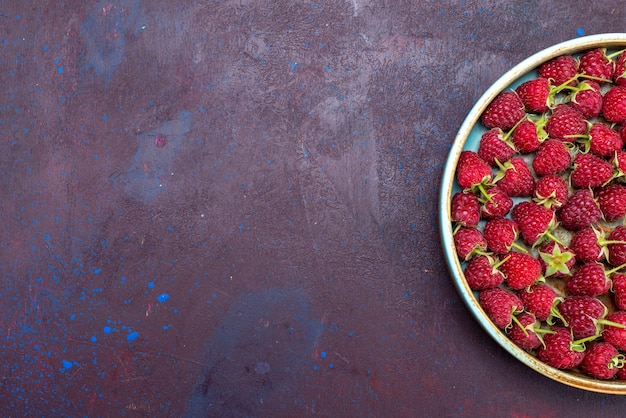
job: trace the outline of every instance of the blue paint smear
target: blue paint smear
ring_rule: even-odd
[[[124,57],[128,33],[138,33],[140,28],[139,19],[140,1],[114,0],[101,0],[92,10],[81,26],[80,34],[84,47],[84,59],[83,70],[86,74],[91,70],[108,85],[111,79]]]
[[[289,383],[295,380],[300,372],[309,367],[310,354],[323,329],[320,321],[311,315],[311,309],[304,291],[275,289],[255,293],[233,304],[224,319],[207,341],[204,356],[198,361],[207,366],[198,371],[198,380],[188,401],[185,417],[237,416],[260,416],[263,405],[261,400],[289,395],[293,388]],[[269,371],[265,374],[254,366],[265,361]]]
[[[133,332],[127,335],[127,341],[131,342],[132,341],[136,340],[138,338],[139,334],[138,332]]]
[[[73,367],[72,362],[71,362],[67,360],[62,360],[62,364],[64,369],[68,370],[72,368]]]
[[[159,303],[160,301],[161,303],[167,301],[169,298],[169,294],[160,294],[157,299]]]
[[[175,119],[166,121],[160,127],[137,136],[136,140],[138,148],[126,172],[112,181],[120,183],[126,193],[131,197],[145,202],[149,202],[156,198],[159,194],[168,189],[167,182],[171,177],[174,162],[182,151],[186,149],[192,140],[188,135],[192,129],[193,119],[192,113],[183,110],[179,112]],[[166,135],[167,143],[162,147],[155,146],[155,139],[156,135]]]

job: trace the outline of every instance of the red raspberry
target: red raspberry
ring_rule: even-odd
[[[572,295],[585,296],[590,296],[594,297],[599,296],[607,292],[611,286],[611,282],[607,276],[603,264],[596,262],[590,262],[582,265],[572,276],[567,282],[566,287]]]
[[[458,192],[453,195],[451,205],[451,215],[452,221],[463,226],[476,226],[480,220],[480,203],[477,197],[474,193],[466,191]]]
[[[602,109],[602,114],[607,121],[613,123],[621,123],[626,121],[626,87],[622,86],[615,86],[607,92],[604,96],[603,108]]]
[[[626,351],[626,311],[616,311],[606,317],[607,324],[605,324],[602,333],[602,337],[606,342],[611,344],[619,350]]]
[[[557,139],[549,139],[542,144],[538,150],[532,163],[532,166],[535,172],[538,176],[553,175],[562,173],[571,165],[571,157],[569,151],[564,143]]]
[[[519,233],[519,229],[516,222],[508,218],[497,218],[486,222],[483,231],[483,235],[487,243],[487,247],[492,253],[500,255],[507,254],[513,246],[519,246],[516,242]]]
[[[473,290],[481,290],[495,288],[504,282],[504,275],[498,268],[496,259],[489,255],[478,255],[470,260],[464,269],[464,276],[469,287]]]
[[[491,166],[496,166],[498,162],[503,163],[510,160],[515,155],[516,151],[512,143],[507,140],[503,131],[499,128],[493,128],[483,134],[480,139],[477,152],[480,157]]]
[[[542,332],[540,323],[531,313],[523,312],[516,317],[512,326],[505,330],[508,336],[516,345],[525,350],[533,350],[537,348],[541,345],[541,338],[536,334]]]
[[[551,85],[558,86],[570,80],[569,85],[576,85],[576,81],[574,78],[577,74],[577,62],[571,55],[561,55],[550,60],[540,65],[538,69],[538,73],[540,77],[546,78],[550,81]]]
[[[481,214],[484,219],[493,219],[505,216],[513,206],[513,202],[510,197],[496,186],[493,186],[486,189],[485,192],[486,197],[483,201],[483,205],[481,208]]]
[[[566,104],[559,104],[553,109],[552,114],[547,121],[545,129],[550,138],[570,142],[572,141],[574,137],[585,134],[587,131],[587,123],[585,118],[581,112]]]
[[[596,196],[599,207],[603,215],[604,219],[610,222],[618,219],[626,215],[626,186],[621,184],[610,184],[600,188],[596,192]]]
[[[519,153],[524,154],[530,153],[535,151],[538,149],[542,142],[546,140],[547,134],[545,131],[545,125],[546,121],[545,116],[543,116],[537,120],[529,119],[523,120],[513,131],[511,137],[511,141],[517,149]]]
[[[579,111],[585,118],[589,119],[597,117],[601,113],[603,102],[603,97],[600,89],[600,85],[596,82],[591,80],[584,80],[579,84],[569,96],[569,103],[571,107]]]
[[[563,206],[567,201],[569,193],[569,188],[567,182],[562,177],[555,175],[547,175],[542,177],[537,181],[535,190],[533,194],[533,200],[539,204],[551,209],[555,210]]]
[[[621,149],[623,144],[619,133],[606,124],[597,122],[593,124],[589,130],[588,136],[589,150],[594,154],[603,157],[609,157],[613,156],[615,152]]]
[[[564,321],[567,327],[571,329],[574,338],[579,339],[590,337],[599,333],[599,325],[598,320],[602,319],[607,314],[607,308],[600,300],[594,297],[584,296],[568,296],[557,305],[557,309]]]
[[[609,162],[595,155],[591,154],[580,153],[575,156],[573,163],[573,169],[570,175],[570,181],[573,187],[580,188],[593,188],[601,186],[610,180],[613,175],[613,167]]]
[[[532,196],[535,186],[535,179],[526,162],[522,157],[516,157],[502,165],[502,171],[495,176],[495,183],[503,192],[512,197],[525,197]]]
[[[506,91],[500,93],[487,107],[481,116],[481,120],[485,127],[489,129],[498,127],[505,131],[509,130],[515,126],[525,115],[524,106],[522,102],[516,93],[512,91]]]
[[[485,161],[480,158],[476,152],[470,151],[461,152],[457,166],[456,176],[458,185],[464,190],[471,189],[479,185],[491,182],[492,178],[492,168]]]
[[[605,242],[604,231],[591,227],[587,227],[575,232],[569,244],[569,246],[576,255],[576,260],[583,263],[595,261],[600,261],[604,260],[608,252]]]
[[[550,103],[550,88],[549,81],[545,78],[538,78],[529,80],[524,82],[515,89],[516,92],[523,104],[526,110],[531,113],[542,113],[548,110]]]
[[[622,311],[626,310],[626,273],[621,273],[617,272],[612,277],[612,283],[613,299],[617,309],[622,310]]]
[[[478,229],[471,227],[459,227],[454,234],[454,241],[456,252],[460,259],[466,261],[478,254],[485,252],[487,249],[487,242],[482,234]]]
[[[512,251],[507,254],[503,259],[504,260],[500,268],[505,277],[506,282],[509,287],[514,290],[519,290],[530,286],[538,280],[542,273],[542,268],[540,262],[534,257],[527,253],[516,252]]]
[[[577,367],[583,360],[586,353],[579,351],[579,345],[573,343],[570,330],[566,328],[560,327],[553,329],[554,333],[545,335],[544,340],[544,345],[537,347],[537,356],[539,360],[557,369],[568,369]]]
[[[535,315],[538,320],[542,321],[546,321],[551,314],[551,311],[557,297],[555,290],[551,286],[544,284],[536,284],[519,291],[518,295],[523,304],[526,311]]]
[[[608,239],[611,243],[607,245],[608,253],[607,257],[609,264],[615,266],[619,266],[626,263],[626,227],[622,225],[617,225],[613,231],[609,234]]]
[[[587,227],[598,221],[602,217],[602,213],[589,189],[578,189],[573,195],[569,197],[564,206],[557,212],[559,221],[563,227],[569,230],[574,231]]]
[[[481,291],[478,296],[478,300],[480,305],[491,320],[498,328],[504,329],[510,326],[512,322],[512,316],[523,311],[523,305],[520,300],[515,294],[496,286],[495,288],[487,289]]]
[[[605,48],[598,48],[596,49],[590,50],[582,54],[579,59],[578,70],[580,73],[595,77],[609,81],[613,80],[613,74],[615,70],[614,62],[609,58],[607,57]]]
[[[515,205],[510,216],[518,225],[522,237],[525,243],[529,245],[534,245],[546,238],[552,238],[551,233],[556,226],[555,214],[552,210],[529,201],[522,201]]]
[[[583,360],[580,365],[580,369],[585,373],[595,378],[604,380],[611,379],[615,376],[618,371],[624,364],[624,359],[613,345],[605,342],[599,342],[592,345],[587,351]]]
[[[615,64],[614,78],[613,78],[615,86],[626,86],[626,52],[623,52],[618,55]]]

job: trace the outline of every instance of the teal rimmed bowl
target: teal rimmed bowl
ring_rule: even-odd
[[[457,290],[470,311],[484,329],[496,342],[517,359],[539,373],[558,382],[585,390],[613,394],[626,394],[626,381],[604,381],[592,378],[575,371],[566,371],[553,368],[540,361],[532,354],[518,347],[498,328],[493,324],[480,306],[475,292],[470,289],[464,277],[462,264],[456,254],[453,237],[453,225],[451,219],[451,199],[454,193],[459,190],[455,180],[455,173],[460,154],[464,150],[477,150],[481,135],[487,130],[479,123],[479,118],[487,106],[500,92],[514,88],[523,82],[537,76],[535,69],[541,64],[560,55],[574,55],[589,49],[600,48],[615,50],[626,48],[626,33],[609,33],[581,37],[560,43],[545,49],[529,57],[512,68],[492,85],[475,104],[462,124],[454,140],[445,166],[440,191],[439,212],[439,224],[442,244],[448,268]]]

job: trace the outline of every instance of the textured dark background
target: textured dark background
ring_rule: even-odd
[[[624,31],[626,21],[623,2],[333,0],[329,1],[262,0],[182,1],[161,0],[59,1],[1,0],[0,5],[0,297],[0,416],[326,417],[509,416],[618,415],[625,404],[621,397],[589,393],[553,382],[519,363],[485,334],[457,295],[445,266],[437,229],[439,183],[447,152],[466,113],[487,87],[517,62],[554,43],[588,34]]]

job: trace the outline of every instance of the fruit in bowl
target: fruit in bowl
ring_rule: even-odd
[[[462,298],[487,332],[510,353],[540,373],[566,384],[598,392],[626,394],[626,321],[616,321],[609,318],[626,316],[626,225],[626,40],[626,34],[607,34],[575,39],[539,52],[512,69],[488,90],[469,113],[454,142],[442,179],[440,224],[448,265]],[[612,339],[613,334],[623,336],[625,344],[621,346]]]

